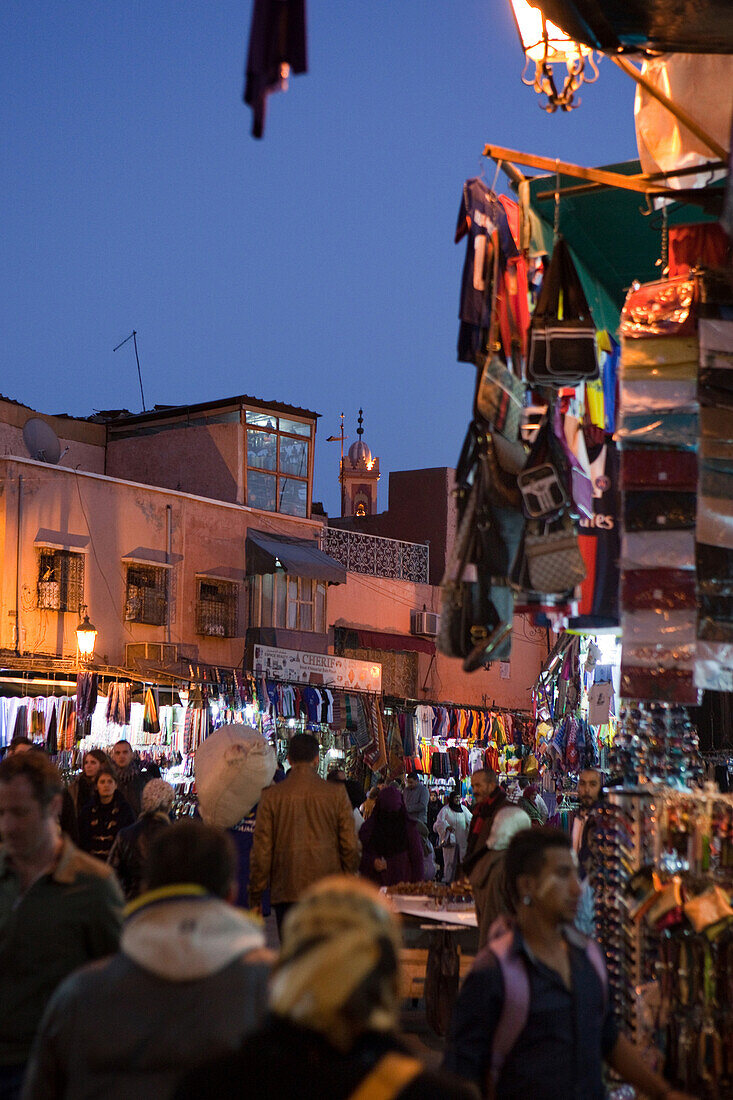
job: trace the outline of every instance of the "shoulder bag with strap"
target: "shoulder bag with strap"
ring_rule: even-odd
[[[514,950],[515,928],[504,925],[504,930],[485,947],[476,958],[473,969],[478,969],[488,964],[493,955],[497,960],[501,971],[504,988],[504,998],[498,1023],[493,1037],[486,1095],[491,1100],[497,1096],[497,1083],[506,1060],[528,1022],[530,1005],[530,983],[526,966],[520,954]],[[605,1005],[608,997],[608,979],[601,950],[593,940],[587,939],[585,943],[585,952],[601,983]]]
[[[474,415],[514,444],[519,440],[522,412],[525,402],[525,386],[521,379],[500,357],[497,350],[500,346],[498,313],[500,272],[499,261],[498,243],[494,250],[491,317],[485,359],[479,365],[474,404]],[[510,302],[507,306],[509,316],[513,318]],[[518,364],[521,369],[521,349]]]
[[[599,377],[596,347],[596,330],[582,286],[567,245],[562,237],[558,237],[540,291],[530,326],[527,375],[530,382],[559,388],[576,385],[579,381]]]
[[[350,1096],[348,1100],[393,1100],[424,1071],[423,1064],[416,1059],[398,1052],[390,1052],[383,1056]]]

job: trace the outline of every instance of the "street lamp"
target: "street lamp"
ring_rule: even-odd
[[[521,42],[527,61],[522,77],[523,84],[534,87],[536,93],[547,96],[547,105],[540,105],[548,112],[555,112],[558,108],[568,112],[581,104],[574,102],[575,94],[583,83],[590,84],[595,82],[599,75],[592,48],[574,40],[559,27],[546,18],[543,13],[528,0],[511,0],[514,15]],[[557,88],[552,65],[564,63],[568,71],[561,90]],[[531,62],[535,64],[534,78],[530,80],[524,77]],[[586,76],[586,60],[590,66],[593,76]]]
[[[97,634],[97,629],[90,621],[87,612],[86,604],[80,608],[80,620],[83,612],[83,619],[79,623],[76,629],[78,652],[79,656],[83,662],[88,662],[93,658]]]

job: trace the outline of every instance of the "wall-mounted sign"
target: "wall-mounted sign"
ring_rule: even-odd
[[[375,662],[354,660],[327,654],[294,651],[261,645],[254,645],[254,674],[273,680],[327,687],[345,691],[358,691],[382,693],[382,665]]]

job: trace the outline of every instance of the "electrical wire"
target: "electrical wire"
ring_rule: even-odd
[[[74,471],[76,488],[83,515],[86,523],[94,558],[99,572],[103,579],[109,595],[111,604],[116,613],[118,609],[118,605],[115,599],[105,572],[102,567],[96,547],[89,518],[84,503],[80,487],[79,470],[77,466]],[[134,635],[125,619],[123,618],[122,622],[125,629],[132,639]],[[119,573],[124,588],[125,584],[125,578],[121,571]]]

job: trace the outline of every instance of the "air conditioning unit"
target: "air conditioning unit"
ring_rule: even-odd
[[[420,635],[437,636],[439,629],[439,623],[440,617],[438,613],[424,610],[411,610],[410,615],[410,632],[414,635]]]
[[[153,662],[161,667],[176,664],[179,658],[179,648],[177,644],[152,642],[145,642],[141,643],[126,643],[126,665],[133,668],[138,661]]]

